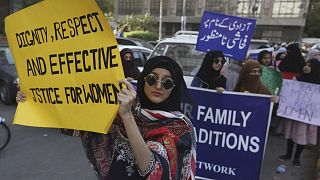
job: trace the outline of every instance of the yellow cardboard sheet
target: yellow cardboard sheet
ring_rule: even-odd
[[[103,133],[107,132],[119,108],[117,97],[120,87],[118,80],[124,78],[122,67],[116,40],[106,19],[94,0],[81,1],[77,0],[45,0],[41,2],[10,15],[5,20],[6,33],[20,79],[20,89],[27,95],[27,101],[18,105],[15,116],[14,123],[29,126],[76,129]]]

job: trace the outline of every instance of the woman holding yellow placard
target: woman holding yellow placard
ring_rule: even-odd
[[[97,174],[100,179],[194,179],[195,173],[195,143],[193,129],[191,122],[184,114],[180,112],[180,104],[182,99],[186,97],[187,90],[183,77],[183,73],[179,65],[173,60],[165,56],[157,56],[147,61],[138,81],[137,93],[134,89],[131,83],[126,80],[120,80],[119,82],[125,84],[127,88],[123,88],[118,95],[120,106],[118,113],[111,128],[107,134],[103,134],[81,131],[78,133],[81,138],[87,156]],[[20,91],[17,95],[17,102],[25,101],[25,95]]]

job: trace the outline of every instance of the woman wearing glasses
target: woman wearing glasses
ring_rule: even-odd
[[[108,134],[102,134],[83,131],[79,133],[88,159],[100,179],[186,179],[184,180],[194,179],[195,173],[195,143],[191,121],[180,111],[180,103],[182,98],[186,96],[187,90],[183,77],[183,73],[179,65],[173,60],[165,56],[157,56],[147,61],[137,83],[137,93],[130,82],[126,80],[120,80],[119,82],[125,84],[127,88],[123,88],[118,95],[120,106],[118,113]],[[25,101],[25,97],[20,91],[17,96],[17,102]]]
[[[197,87],[212,89],[220,91],[224,91],[224,90],[226,86],[226,78],[221,74],[221,70],[226,61],[224,57],[224,55],[222,51],[209,51],[205,56],[201,66],[198,72],[194,78],[190,86]]]

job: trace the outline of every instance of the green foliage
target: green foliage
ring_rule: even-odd
[[[127,32],[123,35],[126,37],[136,38],[141,39],[148,41],[152,41],[157,40],[157,34],[149,31],[130,31],[132,32]]]
[[[106,9],[106,13],[114,13],[114,0],[107,0],[106,3],[107,4]]]
[[[125,31],[145,31],[156,32],[157,28],[157,24],[156,21],[153,16],[149,16],[151,15],[147,13],[144,15],[133,15],[127,16],[123,19],[120,20],[120,25],[121,27],[125,27]]]
[[[319,3],[320,1],[314,0],[315,1],[311,1],[311,3],[307,17],[304,33],[305,33],[307,37],[311,37],[320,38],[320,3]]]
[[[104,13],[105,16],[107,20],[115,20],[115,19],[112,13]]]

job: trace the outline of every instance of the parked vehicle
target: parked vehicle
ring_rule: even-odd
[[[158,43],[158,41],[146,41],[155,47]]]
[[[15,97],[18,89],[17,86],[19,82],[19,81],[15,66],[12,56],[8,47],[0,47],[0,101],[4,103],[5,104],[11,104],[15,103]]]
[[[151,50],[155,47],[151,44],[143,40],[135,38],[129,38],[117,37],[116,39],[118,44],[121,45],[139,46],[147,48]]]
[[[171,38],[167,38],[159,42],[152,52],[149,58],[160,55],[165,55],[171,57],[179,63],[183,71],[184,76],[187,86],[190,86],[191,82],[198,71],[202,63],[205,53],[199,51],[195,49],[197,41],[198,35],[198,31],[179,31]],[[252,39],[249,48],[256,49],[261,46],[265,45],[269,46],[269,41],[260,39]]]
[[[267,48],[271,47],[270,46],[270,44],[268,40],[260,39],[251,39],[250,44],[248,49],[250,50],[253,49],[257,49],[264,46]]]
[[[192,31],[179,31],[171,38],[167,38],[159,42],[152,52],[149,58],[156,56],[163,55],[168,56],[177,61],[177,62],[181,67],[183,71],[185,80],[188,87],[191,83],[194,75],[193,71],[197,69],[201,64],[205,55],[206,54],[195,49],[197,41],[198,32]]]
[[[139,66],[137,67],[143,67],[149,55],[151,54],[152,50],[149,49],[144,47],[138,46],[119,45],[118,44],[119,50],[120,51],[125,48],[128,48],[132,50],[133,52],[133,56],[134,60],[138,61],[137,65]]]
[[[313,45],[312,48],[312,49],[316,49],[320,50],[320,43],[317,43]]]

